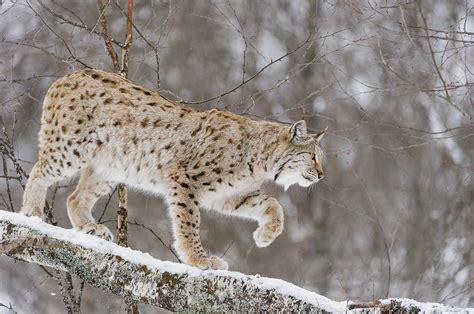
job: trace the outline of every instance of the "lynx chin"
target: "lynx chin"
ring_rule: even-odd
[[[119,183],[163,196],[168,204],[175,242],[174,246],[180,258],[187,264],[201,268],[227,269],[227,263],[217,256],[208,256],[202,246],[199,233],[201,209],[213,210],[226,214],[255,220],[259,224],[253,235],[257,247],[267,247],[282,232],[284,216],[282,208],[276,199],[260,192],[259,188],[264,181],[273,181],[287,189],[292,183],[307,187],[323,179],[322,152],[319,143],[325,133],[307,134],[305,121],[299,121],[290,126],[273,122],[257,121],[229,112],[215,109],[203,112],[181,106],[118,75],[97,70],[88,69],[74,72],[54,82],[45,96],[39,136],[39,155],[29,177],[23,199],[22,214],[44,218],[44,206],[47,190],[50,185],[80,173],[78,185],[67,201],[68,216],[75,229],[109,240],[113,238],[109,229],[101,224],[97,224],[92,215],[92,209],[97,200]]]

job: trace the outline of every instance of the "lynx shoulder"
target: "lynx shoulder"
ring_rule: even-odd
[[[92,215],[93,206],[98,199],[109,192],[118,182],[163,196],[168,204],[175,241],[174,246],[180,257],[185,263],[205,269],[210,267],[217,269],[227,268],[226,262],[216,256],[207,256],[201,244],[199,233],[201,209],[215,210],[230,215],[254,219],[260,224],[252,236],[259,247],[266,247],[283,231],[283,211],[276,199],[258,191],[263,181],[273,181],[287,188],[293,184],[308,186],[323,178],[322,153],[319,142],[325,131],[313,135],[307,133],[305,122],[299,121],[292,125],[253,120],[227,111],[213,110],[202,112],[173,103],[157,93],[137,85],[118,75],[97,70],[88,69],[74,72],[54,82],[45,96],[39,136],[39,149],[38,160],[31,172],[24,194],[22,212],[27,215],[44,217],[43,209],[48,185],[81,173],[77,187],[67,200],[68,215],[74,228],[111,240],[113,234],[103,225],[97,224]]]

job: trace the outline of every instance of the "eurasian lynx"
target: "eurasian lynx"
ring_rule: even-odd
[[[155,92],[145,89],[118,75],[97,70],[86,69],[74,72],[58,80],[50,87],[45,98],[39,136],[39,157],[31,172],[24,195],[22,214],[44,217],[43,209],[48,186],[81,172],[78,185],[67,201],[68,215],[74,228],[111,240],[112,235],[108,228],[95,222],[91,212],[95,202],[119,183],[164,196],[169,207],[175,241],[175,249],[185,263],[202,268],[226,269],[228,264],[217,256],[207,256],[201,244],[199,233],[201,208],[256,220],[259,226],[252,235],[258,247],[268,246],[283,230],[283,211],[277,200],[258,191],[264,181],[271,180],[287,188],[294,183],[307,187],[322,178],[322,151],[318,143],[325,132],[313,135],[307,134],[305,122],[301,120],[290,126],[264,121],[255,121],[226,111],[214,110],[201,112],[172,103]]]

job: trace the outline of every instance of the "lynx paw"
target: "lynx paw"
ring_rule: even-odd
[[[254,231],[253,236],[255,242],[258,247],[263,248],[261,247],[266,247],[272,243],[281,233],[281,230],[274,230],[267,228],[263,227],[259,227]]]
[[[89,223],[88,223],[83,226],[82,225],[81,231],[85,233],[97,236],[108,241],[112,241],[113,240],[113,236],[110,230],[105,226],[101,224]]]
[[[217,256],[213,255],[209,257],[210,262],[211,260],[212,265],[212,269],[228,270],[228,264],[224,260]]]
[[[192,266],[197,267],[203,270],[210,269],[224,269],[224,270],[228,269],[228,265],[225,261],[218,257],[214,255],[213,256],[201,258],[194,259],[188,263],[186,263]]]
[[[38,217],[42,219],[44,221],[46,221],[46,216],[43,210],[38,207],[34,207],[33,209],[26,208],[22,208],[20,212],[22,214],[29,217]]]

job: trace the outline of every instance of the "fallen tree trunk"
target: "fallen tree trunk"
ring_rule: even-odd
[[[278,279],[251,276],[231,271],[204,271],[182,264],[157,260],[147,254],[122,247],[90,235],[49,225],[36,218],[28,218],[18,214],[0,211],[0,253],[14,258],[68,272],[80,278],[96,288],[143,303],[155,305],[173,311],[237,311],[332,312],[344,312],[353,308],[360,310],[363,306],[348,302],[337,302]],[[387,310],[392,307],[402,311],[420,311],[419,307],[393,299],[388,301],[368,304],[367,308]]]

